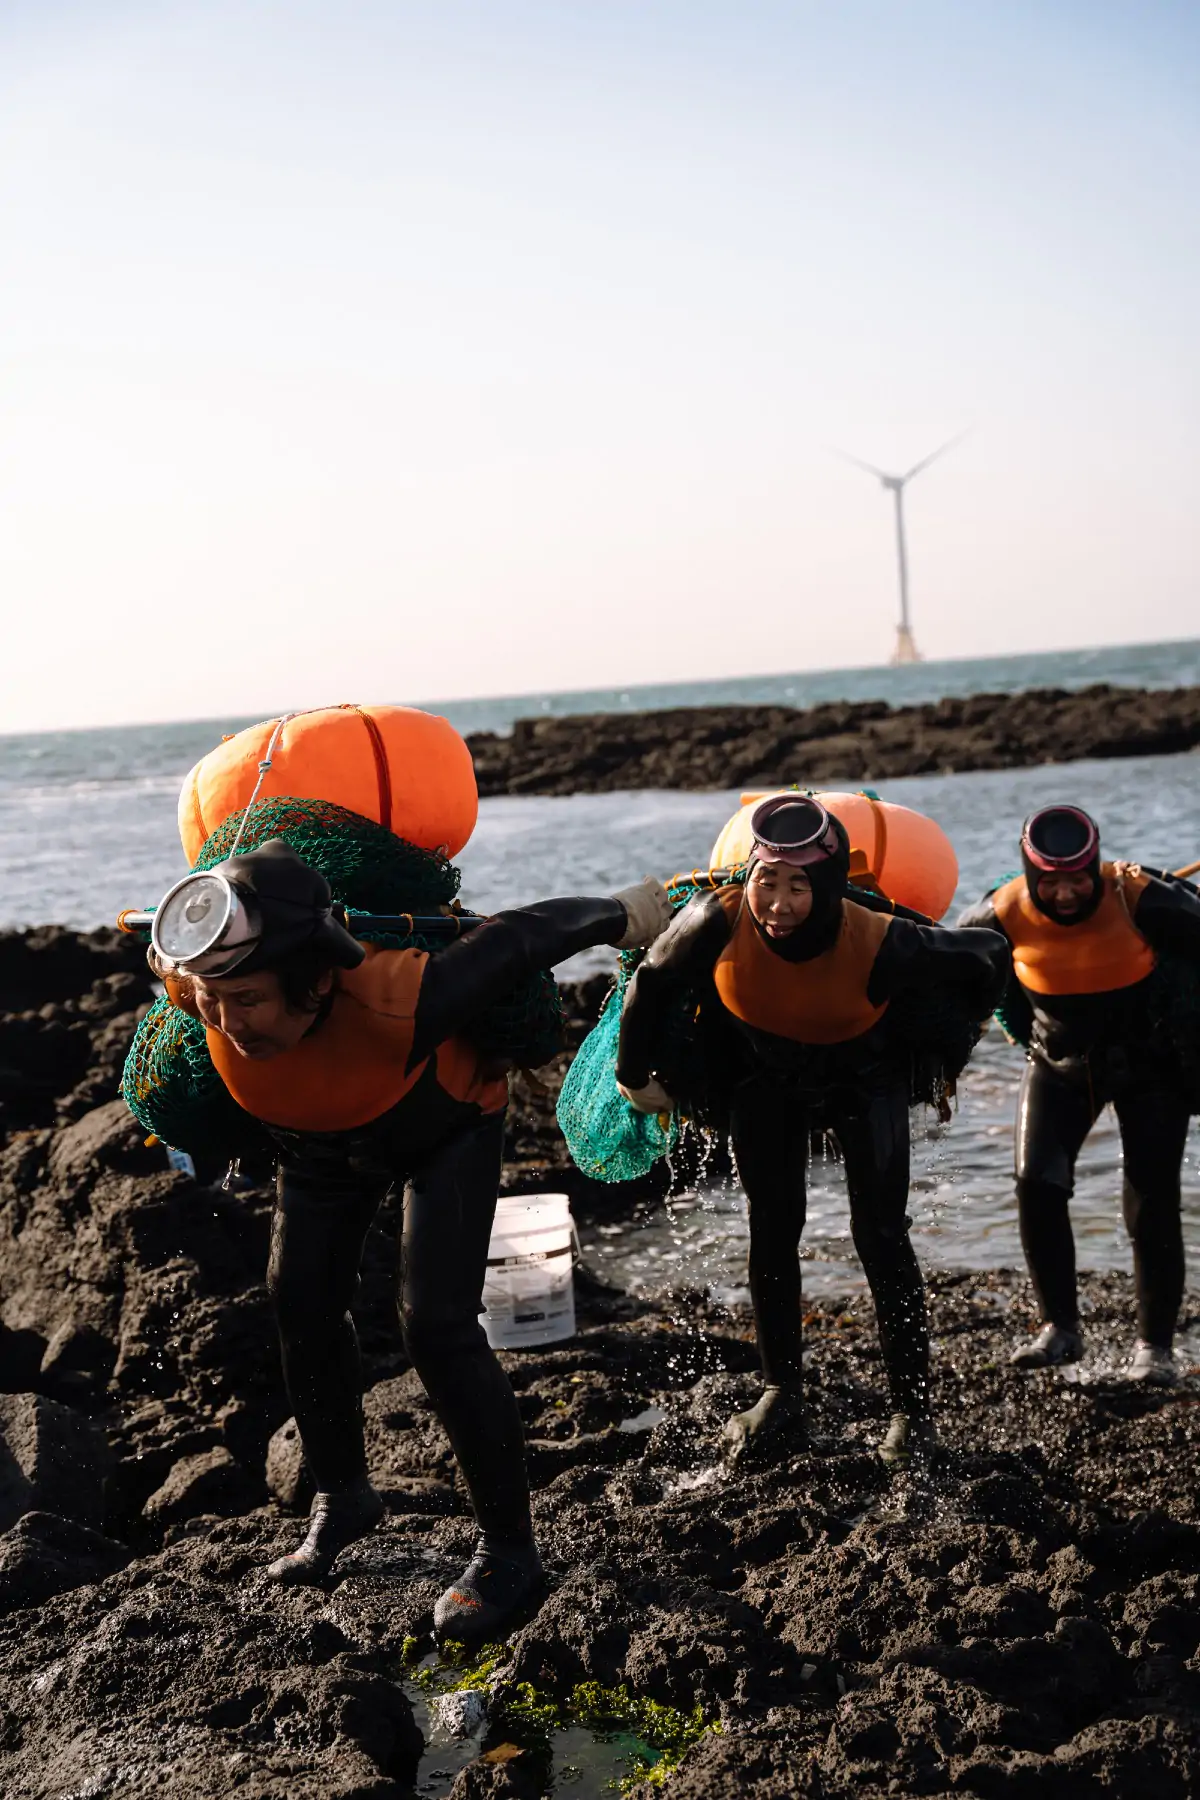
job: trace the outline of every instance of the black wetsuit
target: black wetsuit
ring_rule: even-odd
[[[1044,1320],[1071,1331],[1078,1328],[1075,1246],[1068,1213],[1077,1155],[1104,1106],[1111,1103],[1117,1116],[1124,1156],[1122,1206],[1133,1252],[1139,1337],[1160,1348],[1170,1349],[1183,1293],[1185,1270],[1181,1220],[1180,1171],[1193,1099],[1181,1081],[1177,1053],[1153,1018],[1151,976],[1128,987],[1104,993],[1055,996],[1019,989],[1030,1014],[1029,1055],[1020,1090],[1015,1133],[1015,1178],[1022,1245]],[[1136,927],[1153,949],[1200,962],[1200,894],[1183,882],[1151,878],[1132,911]],[[963,913],[958,924],[1001,930],[990,896]]]
[[[358,1340],[350,1313],[366,1234],[382,1200],[391,1188],[403,1192],[398,1304],[405,1347],[456,1453],[480,1527],[498,1540],[519,1545],[531,1538],[522,1431],[515,1398],[480,1325],[481,1298],[503,1150],[503,1112],[486,1114],[439,1089],[433,1063],[398,1106],[363,1128],[337,1134],[311,1134],[270,1127],[279,1149],[278,1199],[273,1225],[268,1282],[279,1326],[285,1382],[310,1469],[319,1490],[337,1491],[351,1486],[365,1471]],[[526,977],[594,944],[615,942],[626,929],[626,910],[615,900],[565,899],[500,914],[429,960],[419,993],[410,1068],[450,1037],[468,1033],[477,1012]]]
[[[907,1057],[890,1039],[887,1013],[876,1027],[846,1043],[809,1047],[762,1032],[729,1016],[730,1131],[738,1172],[748,1203],[750,1231],[749,1278],[760,1351],[768,1385],[796,1385],[801,1374],[802,1318],[799,1248],[806,1217],[806,1171],[811,1133],[831,1131],[843,1155],[850,1203],[852,1237],[874,1299],[884,1360],[895,1408],[918,1418],[928,1413],[928,1337],[922,1276],[908,1234],[910,1070]],[[630,1089],[648,1080],[662,1013],[682,987],[705,984],[731,936],[731,922],[715,894],[691,902],[645,956],[628,989],[622,1020],[617,1076]],[[868,977],[867,1000],[874,1007],[931,983],[958,986],[973,1017],[987,1017],[1003,983],[1004,940],[986,932],[949,931],[897,917],[883,940]]]

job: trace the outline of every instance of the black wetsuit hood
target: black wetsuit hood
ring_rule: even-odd
[[[1021,858],[1030,900],[1036,909],[1057,924],[1066,927],[1082,924],[1096,912],[1104,895],[1098,827],[1082,809],[1056,806],[1045,808],[1029,817],[1022,831]],[[1039,877],[1050,872],[1055,865],[1071,872],[1087,874],[1091,880],[1091,895],[1071,914],[1063,914],[1038,894]],[[1079,860],[1081,852],[1090,847],[1091,851],[1084,862]]]
[[[252,952],[233,971],[240,975],[276,967],[298,952],[322,953],[337,967],[354,968],[364,960],[364,948],[333,915],[332,893],[325,876],[308,864],[281,839],[272,839],[253,851],[228,859],[218,870],[248,902],[257,915],[262,936]]]
[[[800,962],[812,959],[831,948],[837,938],[842,919],[842,907],[848,886],[850,859],[850,843],[844,827],[831,813],[830,818],[837,835],[838,845],[836,852],[804,867],[812,888],[813,901],[810,913],[803,923],[782,940],[771,937],[751,912],[750,917],[759,936],[773,954],[788,962]],[[754,857],[750,865],[753,872]]]

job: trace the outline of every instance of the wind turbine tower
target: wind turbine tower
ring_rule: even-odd
[[[895,649],[890,660],[893,666],[915,663],[922,660],[912,630],[909,600],[907,554],[904,512],[904,490],[912,479],[959,442],[967,434],[961,433],[945,443],[902,474],[889,473],[844,452],[837,452],[845,460],[875,476],[894,497],[900,611]]]

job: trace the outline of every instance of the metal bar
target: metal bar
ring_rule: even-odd
[[[484,922],[483,916],[469,914],[433,915],[385,914],[348,912],[346,916],[346,927],[354,936],[369,936],[376,932],[391,935],[458,936]]]
[[[369,936],[376,932],[389,935],[458,936],[485,921],[483,916],[463,913],[446,915],[381,914],[352,911],[346,913],[346,926],[352,935]],[[149,932],[153,925],[156,910],[138,911],[127,909],[118,916],[117,927],[127,933]]]

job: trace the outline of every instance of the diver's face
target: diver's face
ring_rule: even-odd
[[[1093,891],[1093,877],[1087,871],[1073,873],[1053,872],[1040,874],[1037,881],[1037,894],[1040,901],[1054,912],[1066,919],[1078,913],[1091,899]]]
[[[769,937],[782,939],[788,936],[810,916],[813,901],[812,888],[807,874],[801,869],[782,864],[767,864],[756,861],[751,869],[746,888],[746,899],[752,916]]]
[[[204,1024],[227,1038],[239,1055],[251,1060],[268,1060],[294,1048],[312,1026],[314,1011],[289,1006],[277,972],[263,971],[241,977],[235,972],[225,977],[192,977],[195,1004]],[[332,985],[333,975],[325,974],[318,983],[317,993],[326,994]]]

